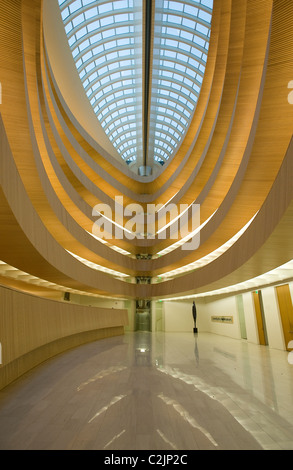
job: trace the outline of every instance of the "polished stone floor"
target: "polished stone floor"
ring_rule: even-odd
[[[288,362],[288,353],[250,344],[242,340],[235,340],[202,332],[195,336],[191,333],[142,333],[138,332],[85,345],[53,358],[27,374],[0,392],[0,450],[7,450],[73,450],[210,450],[248,450],[252,449],[293,450],[293,365]]]

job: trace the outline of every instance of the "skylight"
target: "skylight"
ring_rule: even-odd
[[[59,0],[61,14],[71,51],[83,86],[96,115],[106,134],[124,161],[129,165],[142,161],[143,155],[143,43],[143,0]],[[148,137],[148,158],[157,164],[162,165],[173,156],[187,129],[196,107],[204,75],[208,52],[212,14],[213,0],[201,0],[175,1],[155,0],[153,56],[152,65],[150,115]]]

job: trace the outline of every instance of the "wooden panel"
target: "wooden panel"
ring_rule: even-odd
[[[43,299],[6,288],[0,288],[0,342],[2,346],[2,366],[0,363],[0,389],[33,367],[45,360],[69,348],[101,338],[124,333],[124,328],[128,323],[127,310],[90,307]]]
[[[254,221],[237,242],[217,259],[194,271],[168,281],[152,285],[152,293],[155,298],[165,296],[169,297],[184,293],[189,294],[206,292],[242,282],[267,272],[291,260],[293,256],[293,240],[292,236],[293,216],[293,201],[288,205],[292,199],[293,191],[292,181],[293,177],[293,140],[281,170],[265,203],[262,207]]]
[[[289,350],[293,349],[288,347],[289,342],[293,340],[293,311],[292,300],[289,285],[285,285],[276,287],[277,296],[283,329],[284,337],[286,345],[286,349]]]

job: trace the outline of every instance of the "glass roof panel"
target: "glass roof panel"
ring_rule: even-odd
[[[143,72],[143,0],[58,0],[61,14],[71,51],[82,83],[88,98],[106,134],[126,164],[143,161],[143,91],[144,87]],[[154,0],[155,10],[151,87],[151,101],[149,113],[148,146],[148,161],[162,165],[174,155],[187,130],[195,110],[203,81],[209,46],[213,4],[213,0]]]
[[[212,14],[212,1],[208,2],[200,0],[179,1],[157,0],[156,2],[152,82],[151,117],[149,135],[149,153],[153,153],[156,161],[162,158],[166,161],[174,154],[186,131],[196,107],[205,70],[209,44]],[[172,141],[167,138],[168,132],[157,134],[158,123],[162,121],[166,115],[172,117],[172,128],[178,131]],[[158,152],[162,148],[166,150]]]

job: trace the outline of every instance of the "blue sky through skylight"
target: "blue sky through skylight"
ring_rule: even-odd
[[[61,14],[71,51],[83,86],[96,115],[106,134],[125,162],[130,163],[142,160],[143,150],[142,140],[143,128],[143,63],[142,12],[143,0],[59,0]],[[204,76],[208,52],[212,17],[213,0],[188,0],[184,1],[154,0],[155,14],[150,116],[148,150],[149,157],[158,164],[162,165],[173,156],[187,129],[195,110]]]

